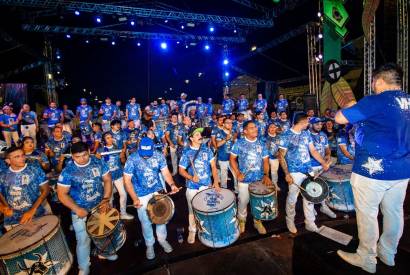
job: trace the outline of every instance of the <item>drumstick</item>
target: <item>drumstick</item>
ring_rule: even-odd
[[[112,150],[114,151],[105,152],[101,152],[100,155],[102,156],[114,154],[118,154],[122,152],[122,150]],[[65,157],[70,158],[72,157],[72,154],[61,154]],[[94,154],[89,154],[92,155],[96,155]]]
[[[305,188],[302,188],[304,187],[297,185],[299,184],[293,183],[291,184],[295,185],[300,189],[307,193],[308,193]]]
[[[190,156],[189,160],[190,158],[191,165],[193,169],[194,175],[194,176],[197,175],[193,160],[192,159]]]

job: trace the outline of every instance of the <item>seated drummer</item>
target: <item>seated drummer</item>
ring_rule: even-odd
[[[92,209],[100,205],[101,211],[105,211],[108,207],[111,196],[112,188],[112,182],[109,167],[102,161],[95,157],[91,157],[88,145],[82,142],[76,142],[71,147],[72,161],[67,162],[66,166],[62,171],[58,180],[58,186],[57,191],[60,202],[72,211],[72,222],[76,237],[77,242],[76,249],[79,268],[79,274],[89,274],[90,258],[90,238],[87,233],[86,228],[86,220],[89,213]],[[103,252],[97,256],[101,259],[107,259],[113,261],[119,257],[116,254],[112,255],[104,255]]]
[[[123,178],[126,189],[133,201],[134,206],[138,208],[137,212],[141,225],[146,246],[147,247],[146,254],[147,260],[155,259],[154,245],[155,241],[151,222],[147,214],[147,207],[149,200],[159,191],[164,189],[159,177],[161,173],[165,180],[171,187],[171,192],[175,193],[179,191],[175,184],[173,179],[168,169],[165,157],[159,151],[154,149],[154,143],[152,139],[144,136],[139,143],[138,151],[130,155],[125,165]],[[166,241],[167,233],[166,224],[156,225],[156,233],[159,243],[167,254],[173,251],[172,246]]]
[[[41,151],[35,148],[34,138],[27,136],[22,139],[22,149],[25,155],[28,162],[34,162],[40,165],[43,170],[46,171],[50,168],[50,164],[47,156]]]
[[[3,204],[2,211],[5,217],[4,222],[5,229],[8,230],[19,224],[24,224],[29,222],[35,217],[39,217],[48,214],[49,209],[46,209],[43,204],[49,192],[49,186],[44,172],[39,166],[33,163],[26,163],[26,158],[22,149],[18,147],[11,147],[5,152],[6,161],[9,166],[9,168],[2,171],[0,178],[0,203]]]
[[[269,153],[266,146],[262,141],[258,139],[258,128],[254,121],[246,121],[243,126],[243,130],[244,138],[237,140],[232,149],[230,156],[230,164],[238,180],[238,188],[239,192],[238,199],[238,210],[239,228],[241,234],[245,232],[245,227],[247,215],[247,206],[249,202],[249,184],[260,181],[266,185],[272,185],[272,181],[269,177]],[[254,226],[259,234],[266,234],[266,230],[261,221],[254,218]]]
[[[183,152],[179,166],[179,174],[186,179],[186,195],[189,213],[188,217],[189,221],[189,233],[187,242],[192,245],[195,241],[196,229],[196,225],[192,207],[192,198],[199,192],[210,187],[211,187],[212,180],[211,175],[213,178],[213,183],[212,185],[218,192],[219,188],[218,175],[215,158],[213,152],[206,146],[201,146],[203,138],[202,137],[202,132],[204,128],[198,128],[192,127],[190,130],[188,135],[190,144]]]

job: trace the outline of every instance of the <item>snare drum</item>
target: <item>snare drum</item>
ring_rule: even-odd
[[[352,188],[350,182],[352,167],[351,163],[344,165],[336,165],[332,167],[326,172],[321,175],[328,183],[330,190],[330,195],[327,201],[328,206],[336,210],[348,212],[354,210],[354,202]]]
[[[60,223],[58,217],[53,215],[49,215],[38,218],[27,224],[17,226],[7,232],[4,236],[0,238],[0,274],[53,274],[58,275],[63,274],[67,274],[73,263],[73,257],[67,245],[64,234],[60,227]]]
[[[167,224],[172,218],[174,214],[175,207],[173,201],[169,196],[161,194],[157,194],[152,197],[149,201],[147,206],[147,210],[148,216],[153,224]]]
[[[196,194],[192,200],[192,206],[196,221],[199,231],[198,236],[199,240],[206,246],[216,248],[225,247],[235,242],[239,237],[239,232],[238,221],[236,216],[237,212],[235,196],[233,192],[227,189],[221,188],[221,192],[217,192],[213,189],[206,189]]]
[[[90,237],[95,245],[97,249],[97,253],[104,256],[114,255],[123,245],[126,239],[126,232],[125,227],[121,221],[119,212],[114,208],[109,209],[106,213],[100,213],[98,208],[94,208],[91,212],[86,224],[87,233]]]
[[[270,186],[264,185],[261,181],[249,184],[249,194],[250,200],[251,212],[254,218],[258,220],[271,220],[275,219],[278,215],[278,208],[277,193],[276,189],[274,185]]]

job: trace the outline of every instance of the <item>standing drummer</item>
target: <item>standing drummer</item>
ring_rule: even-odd
[[[331,152],[326,134],[320,130],[323,128],[323,120],[317,117],[311,117],[309,120],[310,127],[309,131],[315,148],[316,150],[326,162],[331,162]],[[336,218],[336,214],[330,209],[324,201],[322,201],[320,211],[326,215],[331,218]],[[311,160],[312,169],[314,173],[318,173],[322,168],[322,167],[318,160],[315,159],[313,154]]]
[[[273,184],[269,177],[269,154],[265,144],[260,140],[258,138],[258,128],[254,121],[246,121],[243,126],[243,130],[244,138],[238,139],[234,145],[230,154],[230,164],[238,180],[238,189],[239,193],[238,200],[238,215],[240,231],[241,234],[245,232],[245,228],[247,213],[247,206],[249,202],[249,192],[248,188],[251,183],[260,181],[267,186]],[[257,230],[259,234],[266,234],[266,230],[261,221],[254,219],[254,226]]]
[[[155,238],[153,233],[152,224],[147,213],[147,208],[149,200],[160,191],[164,189],[160,179],[160,173],[171,188],[171,192],[175,193],[179,191],[168,169],[166,160],[163,154],[154,148],[154,142],[151,138],[145,137],[140,140],[138,151],[132,154],[126,162],[124,170],[124,183],[127,191],[133,201],[133,205],[138,208],[137,212],[141,225],[146,246],[147,247],[146,254],[147,259],[151,260],[155,258],[155,253],[154,248]],[[167,233],[166,224],[156,224],[156,233],[158,241],[166,253],[171,253],[173,249],[166,239]]]
[[[59,201],[72,211],[72,224],[75,232],[77,243],[76,248],[77,258],[79,269],[79,274],[84,275],[89,274],[90,258],[90,238],[87,233],[86,228],[86,220],[88,215],[92,209],[100,205],[103,211],[107,208],[111,197],[112,189],[112,181],[109,167],[102,161],[95,157],[91,157],[88,145],[83,142],[76,142],[71,147],[72,161],[68,162],[66,166],[62,171],[59,177],[57,190]],[[97,256],[101,259],[107,259],[114,262],[118,257],[116,254],[112,255],[100,255]]]
[[[197,128],[193,127],[190,129],[189,136],[190,146],[187,146],[182,155],[179,165],[179,174],[186,179],[186,195],[189,213],[188,217],[189,223],[189,233],[187,241],[190,245],[195,242],[196,228],[195,218],[193,213],[192,202],[193,197],[199,192],[210,187],[213,179],[213,183],[212,186],[218,191],[219,189],[218,174],[216,166],[215,158],[211,150],[207,146],[203,146],[202,143],[203,138],[202,135],[204,128]]]
[[[6,230],[10,230],[13,226],[30,222],[32,218],[41,216],[47,214],[48,209],[44,207],[44,203],[49,191],[49,186],[45,174],[40,166],[31,162],[26,164],[26,158],[22,149],[18,147],[10,147],[5,154],[5,160],[10,168],[2,170],[0,177],[0,204],[3,204],[2,211],[5,217],[4,222],[4,226]]]
[[[356,130],[356,150],[351,179],[358,229],[359,245],[355,253],[349,253],[342,251],[337,252],[342,259],[351,264],[357,266],[370,273],[376,273],[376,256],[384,263],[389,266],[395,266],[395,256],[398,244],[403,232],[403,205],[410,176],[410,95],[401,89],[402,73],[401,68],[394,64],[386,64],[373,73],[372,89],[376,95],[367,96],[354,105],[338,112],[335,118],[337,123],[341,124],[354,123],[360,123],[361,127]],[[378,218],[379,206],[383,215],[383,232],[379,239],[379,227]]]
[[[294,221],[296,213],[295,207],[299,193],[299,187],[306,178],[308,173],[312,172],[311,161],[310,154],[318,161],[325,171],[329,169],[329,165],[316,150],[311,137],[308,131],[305,131],[309,125],[309,121],[307,115],[303,113],[296,115],[294,126],[287,131],[281,134],[278,157],[280,164],[285,175],[285,179],[289,186],[289,190],[286,201],[286,223],[289,231],[294,234],[298,232],[297,231]],[[309,231],[317,231],[318,229],[315,223],[314,204],[303,198],[303,206],[305,218],[305,228]]]

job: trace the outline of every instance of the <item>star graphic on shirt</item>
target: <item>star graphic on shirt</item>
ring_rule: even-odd
[[[373,158],[369,157],[367,163],[363,164],[362,167],[366,169],[367,169],[369,174],[372,175],[379,172],[383,172],[384,170],[383,166],[382,165],[382,159],[377,160]]]

